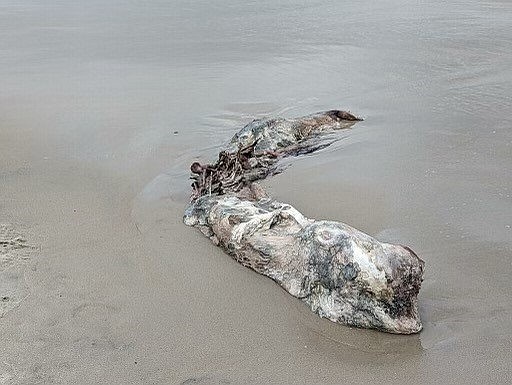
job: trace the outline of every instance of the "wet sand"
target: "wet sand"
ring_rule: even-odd
[[[512,382],[512,307],[510,278],[512,274],[512,95],[512,6],[506,2],[468,2],[416,4],[394,0],[371,6],[354,2],[264,3],[155,1],[148,5],[123,2],[47,2],[7,0],[0,7],[0,241],[11,240],[0,265],[0,308],[0,384],[79,383],[156,383],[327,383],[504,384]],[[198,159],[209,161],[236,130],[255,117],[280,115],[292,117],[332,108],[348,109],[366,119],[340,135],[338,143],[316,154],[292,161],[286,172],[264,183],[275,198],[291,203],[309,217],[341,220],[382,240],[408,244],[426,261],[426,275],[419,302],[424,329],[419,335],[401,336],[344,327],[319,318],[271,281],[237,264],[200,234],[180,222],[188,193],[188,164]]]

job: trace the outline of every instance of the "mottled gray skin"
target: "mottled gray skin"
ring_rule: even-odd
[[[310,220],[291,206],[265,198],[255,202],[240,199],[233,195],[218,196],[203,196],[188,207],[184,217],[185,224],[196,227],[240,263],[274,280],[292,295],[303,300],[318,314],[333,321],[353,326],[378,329],[386,332],[407,334],[419,332],[422,326],[418,315],[417,296],[421,285],[424,263],[407,247],[380,242],[356,229],[339,222]]]
[[[321,133],[330,130],[348,128],[361,119],[345,111],[335,110],[331,110],[293,119],[276,118],[274,119],[257,119],[248,124],[236,134],[232,138],[226,151],[230,153],[234,153],[240,148],[247,147],[255,144],[254,149],[254,154],[256,157],[265,155],[269,152],[279,151],[281,152],[294,151],[300,143],[306,139],[312,138]]]
[[[333,321],[353,326],[378,329],[386,332],[407,334],[419,332],[422,327],[418,314],[417,299],[423,276],[424,262],[408,247],[380,242],[356,229],[340,222],[311,220],[305,217],[292,206],[272,200],[254,180],[267,176],[280,155],[299,154],[316,150],[318,142],[307,140],[317,138],[323,131],[351,127],[358,118],[344,111],[332,110],[295,119],[254,120],[233,137],[227,149],[221,153],[217,164],[204,166],[196,162],[191,168],[194,178],[192,201],[184,215],[185,224],[196,227],[240,263],[274,280],[292,295],[303,300],[318,314]],[[216,188],[205,194],[205,185],[213,180],[213,174]],[[255,171],[260,177],[248,178]]]

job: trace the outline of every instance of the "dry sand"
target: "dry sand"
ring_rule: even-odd
[[[140,5],[130,3],[5,1],[0,6],[0,248],[0,384],[128,384],[317,383],[504,384],[512,382],[512,262],[512,147],[510,39],[512,8],[507,2],[403,5],[399,0],[372,6],[346,1],[299,6],[291,2],[261,4],[162,2]],[[341,220],[381,239],[408,244],[427,262],[426,278],[419,300],[424,329],[419,335],[401,336],[344,327],[319,318],[271,281],[239,265],[181,221],[187,195],[187,166],[198,157],[211,160],[220,145],[251,118],[266,115],[296,116],[329,108],[348,108],[366,118],[332,147],[294,162],[286,172],[265,183],[275,198],[292,203],[309,217]]]

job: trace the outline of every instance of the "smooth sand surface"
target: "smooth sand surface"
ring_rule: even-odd
[[[512,176],[512,84],[511,55],[512,7],[508,2],[414,3],[392,0],[373,5],[356,2],[235,2],[106,2],[6,1],[0,3],[0,248],[0,384],[221,384],[225,383],[388,384],[504,384],[512,382]],[[211,161],[222,144],[249,120],[262,116],[296,116],[332,108],[349,109],[366,120],[338,135],[339,141],[319,153],[292,161],[286,172],[264,182],[271,195],[292,204],[309,217],[341,220],[382,240],[407,244],[426,261],[426,275],[419,302],[424,329],[419,335],[401,336],[350,328],[320,319],[270,280],[237,264],[198,232],[181,224],[188,193],[188,165],[195,160]]]

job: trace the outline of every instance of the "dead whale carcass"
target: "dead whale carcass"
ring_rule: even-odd
[[[292,295],[305,301],[316,313],[333,321],[353,326],[373,328],[389,332],[406,334],[418,332],[422,326],[418,315],[417,298],[422,282],[424,263],[408,247],[383,243],[343,223],[308,219],[292,206],[269,199],[259,185],[245,177],[258,169],[264,170],[259,175],[264,175],[272,166],[279,155],[287,153],[306,139],[341,122],[331,119],[332,111],[294,120],[291,132],[295,132],[301,121],[313,122],[324,115],[329,123],[311,124],[306,135],[280,141],[280,122],[275,126],[271,123],[262,128],[259,122],[256,131],[248,125],[233,138],[231,144],[239,147],[222,153],[217,164],[205,166],[192,166],[195,193],[184,215],[185,224],[196,227],[239,262],[274,280]],[[212,182],[217,187],[211,191]],[[238,177],[238,183],[232,183]]]

